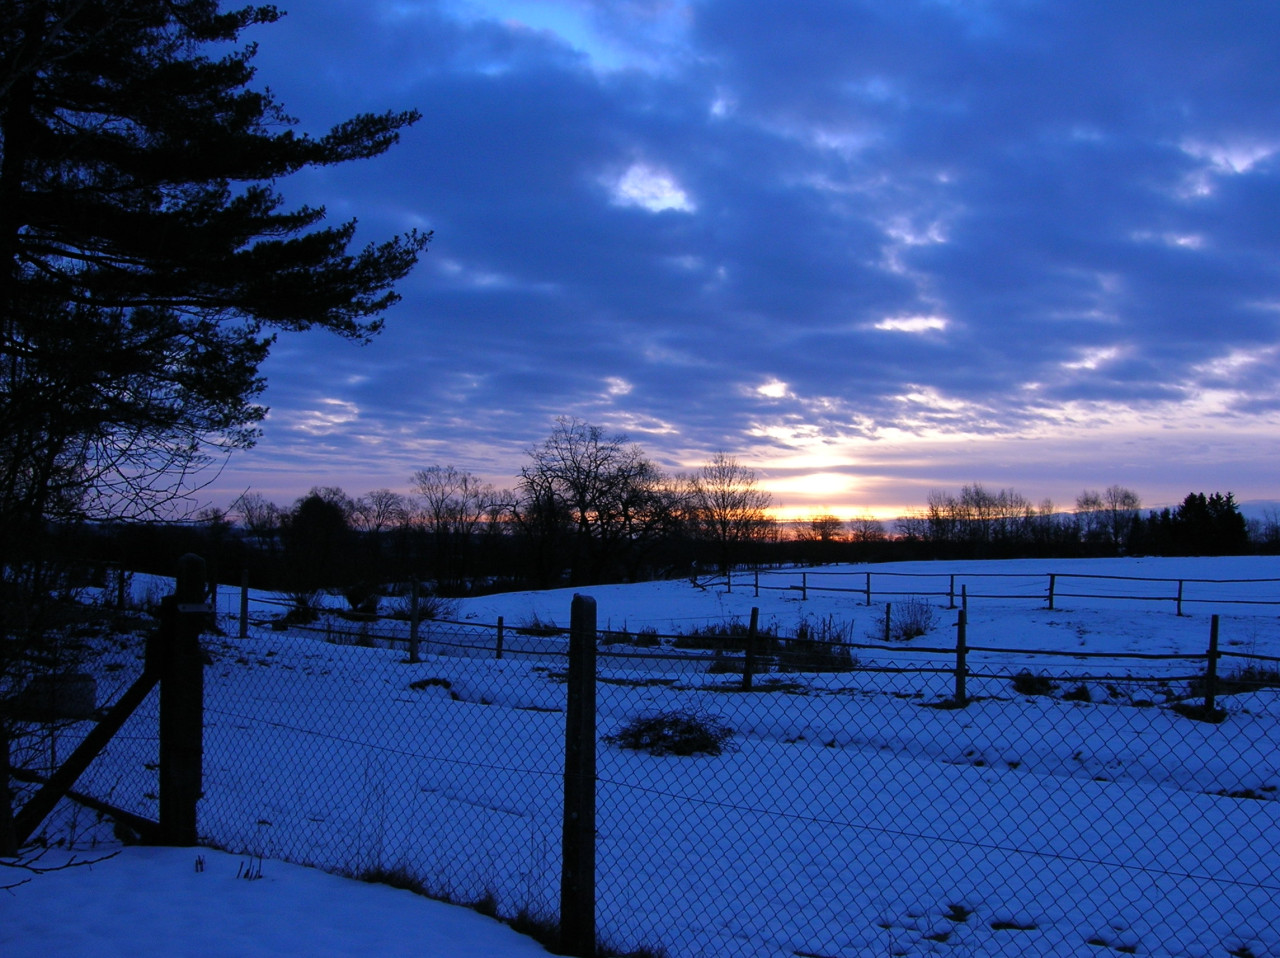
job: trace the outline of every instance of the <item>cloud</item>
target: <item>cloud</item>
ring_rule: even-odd
[[[696,207],[685,191],[667,171],[643,163],[633,163],[610,187],[613,203],[622,206],[637,206],[652,212],[671,210],[690,213],[695,211]]]
[[[417,456],[483,464],[495,481],[506,482],[559,414],[625,421],[665,463],[763,442],[773,456],[864,442],[921,443],[941,479],[989,461],[1029,464],[973,437],[1075,436],[1081,408],[1128,412],[1154,429],[1158,414],[1203,442],[1238,443],[1240,433],[1209,428],[1215,417],[1276,409],[1274,364],[1240,361],[1274,348],[1280,329],[1275,265],[1280,259],[1280,92],[1274,84],[1280,9],[1270,4],[1084,0],[1075,4],[861,0],[548,3],[314,0],[259,35],[261,76],[311,131],[361,110],[419,108],[424,117],[384,158],[301,175],[281,184],[291,202],[325,203],[332,217],[359,216],[361,241],[422,224],[437,235],[378,341],[363,351],[323,336],[285,337],[267,367],[272,415],[260,452],[274,448],[276,425],[308,415],[316,389],[359,408],[362,429],[375,422],[390,474]],[[1129,446],[1062,440],[1097,459],[1098,486],[1133,464]],[[1225,444],[1221,454],[1259,488],[1271,481]],[[1155,480],[1185,486],[1178,472],[1151,470]],[[939,444],[939,434],[972,437],[971,446]]]

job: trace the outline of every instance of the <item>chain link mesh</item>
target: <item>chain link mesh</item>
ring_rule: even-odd
[[[1111,954],[1280,957],[1280,663],[1233,645],[1217,664],[1218,682],[1207,689],[1204,656],[1040,655],[973,643],[959,669],[955,648],[760,635],[748,692],[742,635],[666,636],[646,631],[598,634],[596,915],[604,953],[779,956]],[[406,622],[349,622],[330,617],[306,628],[254,626],[246,638],[206,635],[204,795],[199,810],[200,838],[225,848],[407,885],[532,925],[553,926],[559,913],[567,660],[563,629],[482,624],[426,622],[420,628],[420,662],[409,662]],[[81,781],[141,814],[154,816],[154,720],[146,704]],[[634,734],[652,719],[651,737]]]

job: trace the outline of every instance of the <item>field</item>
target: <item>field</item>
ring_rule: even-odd
[[[752,606],[784,636],[806,622],[836,624],[859,646],[853,671],[768,673],[745,693],[731,663],[704,653],[618,644],[601,646],[597,709],[601,738],[641,715],[678,709],[718,720],[734,732],[724,755],[656,756],[598,742],[597,911],[599,935],[619,953],[644,948],[672,955],[1091,955],[1280,956],[1280,692],[1265,677],[1266,659],[1223,658],[1223,676],[1248,666],[1251,682],[1223,685],[1221,722],[1198,721],[1176,710],[1199,701],[1203,660],[1120,658],[1123,654],[1204,655],[1215,612],[1224,652],[1280,657],[1280,605],[1236,605],[1226,599],[1280,603],[1280,582],[1187,584],[1187,615],[1176,615],[1169,584],[1108,580],[1106,597],[1044,600],[977,598],[987,586],[969,585],[967,706],[954,707],[956,608],[934,595],[935,628],[908,643],[879,643],[881,603],[906,598],[817,591],[823,570],[810,570],[807,599],[796,590],[668,582],[592,588],[602,629],[675,633],[748,617]],[[500,595],[458,603],[455,624],[423,627],[424,662],[408,665],[403,650],[377,647],[394,622],[367,628],[366,647],[335,644],[339,622],[320,632],[255,628],[250,638],[212,638],[206,680],[205,795],[200,808],[200,835],[217,846],[359,874],[383,874],[525,921],[552,920],[558,908],[565,693],[562,637],[526,634],[534,623],[568,625],[570,591]],[[1195,580],[1280,579],[1280,562],[1271,558],[924,564],[870,567],[875,575],[952,574],[1001,572],[1000,592],[1036,594],[1048,572]],[[154,720],[143,711],[80,785],[153,813]],[[507,625],[503,656],[496,659],[489,628],[501,615]],[[272,611],[271,596],[255,596],[255,618]]]

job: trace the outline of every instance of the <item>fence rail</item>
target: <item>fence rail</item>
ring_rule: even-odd
[[[223,636],[206,636],[204,771],[199,837],[223,847],[374,878],[386,876],[535,925],[560,926],[573,952],[642,953],[786,956],[1127,953],[1280,955],[1280,657],[1228,647],[1240,625],[1211,615],[1195,651],[1117,652],[1000,644],[968,618],[966,575],[932,597],[956,597],[955,619],[916,644],[835,640],[757,626],[699,637],[586,627],[575,613],[569,631],[467,621],[327,620],[303,626],[224,617]],[[117,750],[107,749],[88,783],[148,812],[155,801],[129,783],[156,779],[128,748],[128,725]],[[570,666],[570,632],[593,637],[595,667]],[[571,701],[590,684],[594,723]],[[665,732],[645,732],[649,720],[666,721]],[[873,597],[923,594],[875,589]],[[1198,619],[1178,624],[1200,634]]]
[[[745,692],[749,637],[716,649],[671,649],[682,636],[597,630],[594,731],[595,837],[590,920],[612,953],[662,948],[668,955],[923,955],[948,943],[983,955],[1074,954],[1100,947],[1123,953],[1274,954],[1280,920],[1280,771],[1276,658],[1217,649],[1210,633],[1203,651],[1192,653],[1101,653],[964,644],[957,614],[955,644],[824,643],[849,655],[841,671],[788,671],[782,654],[797,636],[756,634],[754,684]],[[360,873],[403,866],[439,895],[484,902],[503,915],[562,922],[566,909],[563,840],[566,711],[571,690],[567,630],[533,636],[493,623],[421,622],[422,662],[408,663],[404,632],[386,639],[391,648],[365,648],[361,631],[255,632],[248,641],[278,653],[213,682],[205,828],[217,843]],[[720,755],[647,754],[616,744],[636,719],[675,714],[719,722],[733,734]],[[272,764],[272,780],[245,781],[233,757],[247,751]],[[1242,686],[1228,674],[1207,685],[1213,666],[1226,657],[1249,668]],[[571,876],[584,873],[583,848],[573,846]],[[582,911],[569,919],[583,954]],[[315,684],[297,692],[305,660]]]
[[[1185,604],[1280,606],[1280,578],[1243,579],[1239,578],[1166,578],[1074,573],[956,573],[848,572],[812,570],[796,571],[754,570],[746,577],[756,597],[763,591],[799,592],[806,601],[810,593],[841,593],[862,595],[868,607],[877,599],[900,597],[945,598],[952,609],[963,599],[1044,601],[1051,610],[1058,599],[1067,598],[1173,603],[1180,616]],[[1059,584],[1067,581],[1145,583],[1168,587],[1155,595],[1150,591],[1064,591]],[[1018,591],[991,591],[971,586],[993,581],[1022,580],[1028,588]],[[1214,594],[1188,594],[1188,587],[1230,586],[1243,588],[1220,590]],[[922,588],[894,588],[894,580],[915,580]],[[860,586],[822,584],[829,579],[860,581]],[[1271,586],[1275,591],[1264,599],[1255,594],[1262,586]],[[725,582],[732,591],[735,581],[730,576]],[[736,584],[742,586],[743,576],[739,573]],[[1253,594],[1237,594],[1242,590]]]

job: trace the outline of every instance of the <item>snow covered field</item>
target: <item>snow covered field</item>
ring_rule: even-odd
[[[802,621],[840,623],[859,645],[856,671],[761,675],[749,694],[709,656],[610,645],[601,654],[598,711],[601,736],[644,712],[679,708],[713,714],[734,730],[731,750],[720,756],[659,757],[598,745],[598,911],[600,935],[620,952],[647,946],[673,955],[1079,955],[1280,956],[1280,691],[1264,684],[1220,696],[1223,723],[1198,722],[1174,711],[1204,661],[1081,657],[1090,654],[1205,654],[1211,613],[1220,613],[1223,651],[1280,657],[1280,605],[1227,605],[1224,598],[1280,603],[1280,582],[1186,584],[1187,616],[1176,616],[1170,584],[1088,579],[1088,588],[1060,588],[1052,611],[1042,598],[1047,574],[1230,580],[1280,578],[1280,559],[1260,557],[900,564],[857,568],[907,592],[914,572],[933,591],[940,575],[999,572],[1015,578],[969,581],[967,708],[952,708],[956,612],[937,596],[936,626],[925,637],[884,647],[874,639],[886,596],[814,590],[828,569],[810,571],[807,600],[796,589],[698,588],[685,581],[594,588],[601,628],[671,632],[747,617],[753,605],[785,635]],[[201,836],[229,850],[355,872],[399,872],[454,900],[487,902],[502,914],[552,918],[557,908],[565,688],[559,638],[519,635],[522,623],[568,623],[571,591],[495,595],[459,603],[457,616],[477,629],[423,627],[425,662],[408,665],[402,651],[327,644],[320,633],[256,630],[249,639],[212,638],[213,665],[207,670],[205,790],[199,816]],[[154,726],[146,707],[81,782],[81,788],[154,814]],[[503,659],[494,657],[491,625],[501,615],[508,626]],[[1160,600],[1068,597],[1067,592],[1117,595],[1144,589]],[[1048,685],[1014,677],[1041,669],[1058,679]],[[977,598],[993,591],[1041,599]],[[1252,660],[1225,658],[1224,674]]]

